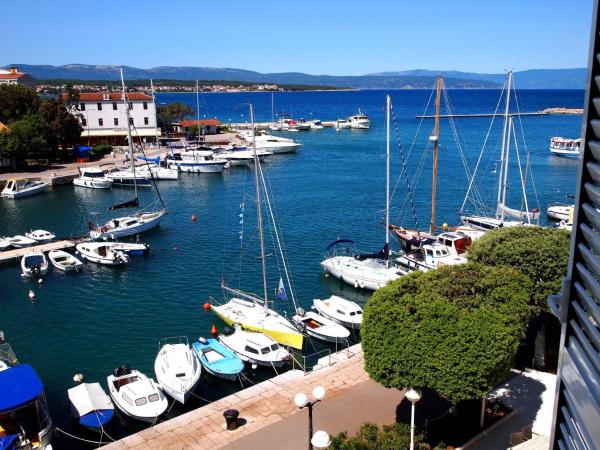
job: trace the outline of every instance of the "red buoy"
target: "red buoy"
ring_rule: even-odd
[[[213,325],[211,329],[211,333],[212,335],[216,335],[218,332],[218,331],[215,325],[213,323]]]
[[[211,306],[210,303],[206,302],[208,303],[206,303],[203,305],[203,309],[208,312],[209,311]]]
[[[195,214],[192,214],[191,218],[192,222],[196,222],[197,218]]]

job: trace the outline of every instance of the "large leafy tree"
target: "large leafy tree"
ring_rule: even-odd
[[[179,102],[175,102],[166,105],[162,105],[158,106],[157,111],[157,118],[159,127],[164,130],[168,129],[169,124],[173,123],[178,122],[193,112],[193,109],[188,105]]]
[[[365,359],[365,369],[373,379],[387,387],[400,388],[408,387],[433,389],[440,395],[455,403],[464,400],[482,398],[499,382],[506,377],[521,339],[524,335],[529,313],[528,298],[530,281],[514,269],[470,263],[464,265],[443,267],[435,271],[409,274],[377,291],[366,305],[361,333]]]
[[[22,118],[27,115],[34,114],[37,110],[39,106],[39,99],[35,91],[22,85],[1,84],[0,87],[0,122],[6,124]]]
[[[38,115],[32,114],[10,123],[10,132],[0,133],[0,147],[5,158],[13,158],[17,160],[23,160],[29,157],[37,159],[43,156],[47,156],[47,151],[49,147],[47,137],[50,133],[48,126]]]
[[[82,132],[82,128],[78,120],[71,114],[67,110],[64,103],[57,100],[50,99],[41,101],[38,114],[47,126],[48,131],[47,140],[50,150],[50,159],[53,159],[59,147],[66,149],[68,145],[78,141]]]

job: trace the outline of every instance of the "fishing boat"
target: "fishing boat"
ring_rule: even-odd
[[[6,198],[17,199],[43,193],[47,191],[48,184],[39,180],[24,178],[15,178],[7,181],[4,189],[0,192],[0,196]]]
[[[574,205],[565,205],[555,204],[557,205],[552,205],[548,207],[547,212],[547,217],[559,221],[564,220],[568,220],[572,216],[574,209]]]
[[[264,243],[262,205],[261,193],[264,192],[265,200],[270,218],[274,221],[268,194],[262,172],[260,161],[255,147],[254,146],[255,182],[255,188],[258,230],[262,268],[263,297],[228,287],[222,279],[221,287],[226,296],[226,302],[222,304],[207,303],[209,308],[228,325],[239,324],[245,329],[267,334],[281,344],[302,350],[303,342],[303,336],[290,321],[273,309],[269,308],[267,272]],[[250,114],[252,129],[254,131],[254,118],[252,105],[250,105]],[[275,240],[281,250],[281,245],[278,232]]]
[[[207,339],[200,337],[197,342],[193,342],[192,347],[203,368],[209,373],[216,377],[231,381],[236,381],[239,374],[244,370],[244,362],[232,351],[216,339],[211,338]]]
[[[227,327],[219,336],[219,341],[225,346],[238,355],[241,360],[252,364],[256,364],[261,366],[279,368],[291,361],[291,356],[289,352],[275,340],[271,337],[261,332],[247,332],[237,325],[234,330]]]
[[[184,172],[195,173],[222,173],[229,162],[221,158],[217,158],[215,154],[212,150],[188,150],[168,157],[166,158],[167,165],[170,169],[177,170]]]
[[[25,254],[21,259],[20,263],[21,267],[21,273],[22,277],[27,278],[38,277],[44,275],[48,272],[49,266],[48,261],[44,253],[40,252],[31,252]]]
[[[99,242],[90,242],[86,243],[76,244],[76,251],[86,260],[100,264],[107,265],[121,265],[128,264],[130,260],[129,256],[123,251],[115,249],[115,243]]]
[[[74,256],[67,252],[62,250],[51,250],[48,254],[48,258],[53,266],[58,269],[67,272],[73,271],[77,271],[83,267],[83,263],[78,259]]]
[[[330,244],[327,248],[321,265],[325,272],[357,288],[375,290],[384,286],[389,282],[399,278],[404,273],[394,266],[390,260],[389,242],[390,238],[390,150],[390,131],[391,99],[387,96],[386,168],[386,194],[385,243],[383,249],[378,252],[366,254],[362,253],[350,253],[348,247],[342,252],[338,252],[339,244],[354,244],[350,239],[339,239]]]
[[[362,324],[363,310],[358,304],[354,302],[332,294],[328,299],[323,300],[319,299],[313,299],[313,308],[317,310],[320,314],[345,327],[352,330],[359,330]]]
[[[111,421],[114,415],[114,406],[110,398],[101,387],[100,383],[82,383],[75,387],[68,389],[68,396],[72,411],[79,424],[84,427],[93,431],[102,432],[104,427]]]
[[[131,164],[129,171],[131,175],[132,184],[134,188],[135,199],[120,203],[109,208],[109,210],[113,210],[125,208],[137,208],[137,213],[110,220],[102,225],[97,225],[89,222],[90,236],[94,239],[114,239],[122,237],[136,235],[154,228],[158,226],[167,211],[160,195],[158,194],[159,208],[157,204],[155,208],[147,207],[155,210],[143,212],[140,208],[137,186],[138,181],[133,156],[132,137],[129,112],[128,99],[122,69],[121,72],[122,95],[125,106],[128,140],[129,157]]]
[[[112,179],[108,177],[100,167],[89,167],[85,168],[78,168],[80,175],[72,181],[75,186],[96,189],[110,189],[113,183]]]
[[[137,370],[133,370],[126,366],[120,366],[114,370],[112,374],[107,377],[107,383],[109,390],[109,394],[117,408],[126,415],[135,419],[147,422],[155,422],[161,414],[165,412],[168,406],[168,401],[158,385],[155,381]]]
[[[56,236],[52,233],[48,231],[39,229],[40,230],[29,231],[31,232],[25,233],[26,237],[35,241],[39,243],[43,243],[48,242],[54,239],[55,239]]]
[[[347,118],[347,123],[349,128],[356,129],[369,129],[371,122],[365,114],[359,109],[358,113]]]
[[[154,369],[158,383],[163,391],[181,404],[185,404],[190,397],[200,378],[201,372],[201,365],[189,345],[187,338],[184,335],[179,337],[169,338],[159,340],[159,351],[155,360]]]
[[[299,308],[296,315],[294,315],[292,319],[301,331],[317,339],[334,343],[343,343],[347,342],[350,332],[343,326],[331,320],[324,316],[313,311],[304,311],[303,309]]]
[[[13,247],[18,248],[22,248],[34,245],[36,244],[36,241],[32,239],[22,235],[16,235],[12,237],[4,237],[3,239],[11,244]]]
[[[571,139],[560,137],[551,137],[549,149],[552,154],[558,156],[566,157],[575,158],[579,157],[580,151],[581,139]]]

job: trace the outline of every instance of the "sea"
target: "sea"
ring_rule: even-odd
[[[160,338],[186,335],[190,341],[209,336],[213,325],[221,330],[224,324],[202,308],[209,298],[222,299],[221,284],[261,293],[262,281],[254,185],[254,168],[233,168],[221,174],[182,174],[178,181],[158,181],[158,189],[169,212],[160,227],[140,237],[152,247],[148,257],[134,257],[129,266],[114,268],[87,263],[80,273],[49,272],[42,283],[22,280],[17,264],[0,266],[0,327],[22,363],[31,363],[43,381],[53,422],[61,430],[55,433],[55,449],[97,448],[62,432],[96,442],[99,436],[78,427],[71,417],[67,396],[75,373],[83,373],[86,382],[99,381],[103,386],[115,367],[125,364],[152,376]],[[386,170],[385,95],[391,95],[393,113],[391,123],[391,220],[394,224],[428,229],[431,211],[433,119],[418,119],[417,115],[434,113],[434,90],[202,93],[199,98],[201,118],[217,118],[226,124],[249,121],[249,104],[253,105],[257,122],[286,114],[295,118],[330,120],[347,117],[361,110],[373,121],[370,130],[319,130],[286,134],[303,144],[298,153],[276,156],[262,165],[277,226],[283,241],[298,305],[309,310],[313,299],[337,294],[365,305],[371,295],[324,276],[319,264],[329,243],[339,238],[353,239],[358,250],[375,252],[385,242]],[[457,225],[461,207],[473,212],[483,204],[495,206],[503,118],[478,117],[440,121],[436,224]],[[515,116],[510,158],[508,198],[512,207],[524,205],[520,173],[526,177],[527,207],[541,209],[541,224],[547,226],[545,208],[554,203],[573,203],[579,163],[575,160],[552,156],[548,148],[551,136],[580,137],[582,121],[581,115]],[[21,234],[32,229],[48,229],[60,237],[85,235],[88,221],[101,222],[115,216],[107,207],[132,198],[131,189],[89,190],[68,185],[54,188],[49,193],[15,201],[0,201],[0,236]],[[498,90],[449,90],[442,100],[442,114],[492,113],[503,108]],[[519,90],[510,111],[533,112],[553,107],[582,108],[584,90]],[[165,417],[170,418],[242,388],[241,384],[217,380],[204,373],[195,399],[187,406],[172,405]],[[273,307],[289,314],[292,302],[276,299],[275,293],[284,269],[275,246],[275,228],[268,221],[265,232],[269,287]],[[107,432],[113,438],[121,438],[148,425],[118,416]],[[196,94],[157,94],[157,103],[183,102],[196,109]],[[246,386],[274,375],[273,371],[250,369],[241,383]],[[335,348],[311,341],[303,353],[324,355]],[[140,189],[142,206],[156,201],[154,189]],[[477,203],[463,200],[469,187]],[[36,293],[34,301],[27,298],[30,289]],[[399,245],[392,239],[392,250]]]

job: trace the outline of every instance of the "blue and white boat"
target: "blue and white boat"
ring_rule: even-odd
[[[111,421],[114,415],[114,406],[110,398],[101,387],[100,383],[83,383],[68,390],[68,395],[72,410],[80,425],[93,431],[101,432],[106,425]]]
[[[205,370],[216,377],[232,381],[236,381],[238,374],[244,369],[244,362],[234,353],[216,339],[211,338],[207,339],[200,337],[196,343],[195,341],[192,345],[194,351]]]

